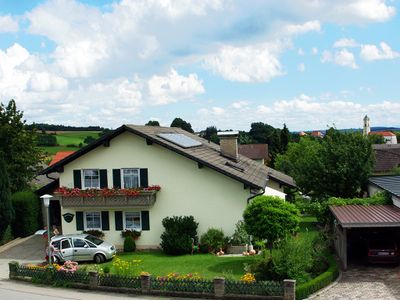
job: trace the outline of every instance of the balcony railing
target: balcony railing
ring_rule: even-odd
[[[143,190],[137,190],[132,193],[127,192],[125,193],[113,190],[100,190],[96,191],[92,190],[88,192],[84,190],[60,188],[54,194],[54,199],[59,199],[62,207],[144,207],[148,208],[153,206],[156,201],[156,195],[159,189]]]

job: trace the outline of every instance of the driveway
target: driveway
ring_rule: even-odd
[[[45,260],[45,241],[42,236],[34,235],[23,239],[23,241],[11,247],[4,251],[0,252],[0,259],[20,260],[43,261]]]
[[[364,299],[395,300],[400,299],[400,267],[386,266],[350,266],[347,272],[343,272],[342,277],[338,283],[330,288],[310,298],[314,300]]]

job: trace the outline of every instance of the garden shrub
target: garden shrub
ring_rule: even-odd
[[[203,234],[200,239],[200,245],[202,252],[211,253],[215,253],[215,252],[220,250],[220,248],[225,248],[225,237],[223,232],[221,229],[209,228],[206,233]]]
[[[335,280],[339,274],[339,270],[336,262],[334,258],[330,255],[328,256],[329,268],[323,273],[309,281],[302,284],[297,285],[296,290],[296,299],[304,299],[308,297],[308,296],[325,287]]]
[[[13,207],[15,213],[15,217],[12,223],[12,230],[15,237],[23,237],[28,236],[34,233],[40,226],[39,222],[40,208],[40,202],[37,196],[34,192],[30,191],[25,191],[19,192],[13,194],[11,198]]]
[[[9,224],[4,231],[2,235],[1,237],[0,235],[0,246],[5,244],[14,239],[13,238],[11,227]]]
[[[134,252],[136,249],[136,244],[134,240],[131,236],[126,236],[124,242],[124,252]]]
[[[138,239],[141,235],[141,231],[127,229],[121,232],[121,236],[125,238],[125,237],[130,236],[134,239]]]
[[[192,240],[196,245],[198,240],[197,233],[198,223],[195,221],[193,216],[174,216],[172,217],[167,217],[163,219],[162,224],[164,226],[165,230],[161,236],[161,246],[164,252],[171,255],[178,255],[191,253],[192,245]]]
[[[237,222],[235,226],[235,231],[233,235],[231,236],[229,240],[229,244],[236,246],[241,245],[249,244],[250,242],[250,237],[245,228],[245,224],[243,220],[241,220]]]
[[[284,279],[286,279],[279,274],[278,274],[275,263],[270,257],[255,262],[250,268],[252,274],[253,272],[257,281],[280,281]]]

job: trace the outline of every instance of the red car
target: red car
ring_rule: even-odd
[[[399,250],[396,242],[392,240],[388,239],[386,240],[370,240],[368,244],[368,263],[399,263]]]

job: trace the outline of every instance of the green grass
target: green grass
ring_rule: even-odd
[[[202,278],[211,279],[218,276],[222,276],[229,279],[239,280],[241,276],[245,273],[244,268],[245,264],[250,264],[261,258],[261,256],[245,257],[246,256],[226,257],[220,257],[210,254],[202,254],[175,256],[169,256],[160,251],[142,251],[144,252],[126,253],[122,253],[116,256],[125,261],[141,260],[138,269],[139,274],[142,271],[148,272],[154,276],[165,276],[169,273],[173,272],[181,274],[198,273]],[[319,233],[315,225],[316,219],[308,217],[301,220],[299,237],[315,236]],[[115,272],[111,261],[100,266],[104,267],[108,265],[110,267],[111,273]]]
[[[220,257],[210,254],[199,254],[191,255],[171,256],[167,255],[160,251],[145,251],[147,252],[123,253],[117,256],[123,260],[140,260],[139,271],[143,271],[148,272],[154,276],[165,276],[169,273],[173,272],[181,274],[198,273],[202,278],[209,279],[219,276],[223,276],[227,278],[239,280],[241,276],[245,273],[244,266],[253,262],[260,257],[246,257],[242,256],[234,257]],[[111,261],[102,265],[103,269],[107,265],[109,265],[112,273],[114,272]]]
[[[55,146],[53,147],[40,147],[42,150],[50,155],[53,155],[60,151],[76,151],[80,149],[77,147],[73,147],[59,146]]]
[[[71,144],[79,145],[79,143],[83,143],[84,139],[88,136],[90,136],[96,139],[100,136],[98,136],[99,131],[78,131],[76,132],[65,132],[61,133],[61,132],[57,133],[56,137],[57,139],[57,143],[61,146],[63,146]]]

